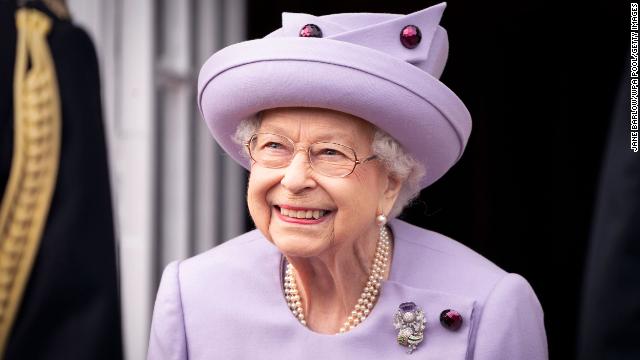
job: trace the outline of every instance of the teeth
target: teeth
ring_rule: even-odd
[[[282,215],[295,218],[308,219],[318,219],[323,216],[324,216],[327,211],[323,210],[292,210],[284,208],[279,208]]]

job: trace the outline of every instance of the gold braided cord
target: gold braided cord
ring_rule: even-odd
[[[18,9],[16,14],[17,40],[14,79],[14,146],[10,175],[0,208],[0,358],[4,355],[7,343],[37,252],[48,214],[58,172],[61,136],[61,109],[54,63],[47,42],[47,35],[51,28],[51,20],[44,14],[34,9]]]

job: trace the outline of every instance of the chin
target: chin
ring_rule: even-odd
[[[316,234],[307,234],[305,230],[298,233],[291,231],[271,231],[270,233],[272,241],[277,248],[285,255],[289,257],[312,257],[317,256],[325,251],[330,246],[330,241],[324,236],[319,236]]]

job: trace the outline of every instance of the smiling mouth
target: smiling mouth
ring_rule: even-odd
[[[282,215],[286,217],[297,219],[314,219],[316,220],[328,215],[331,211],[330,210],[310,209],[297,209],[283,208],[276,205],[275,207],[278,212]]]

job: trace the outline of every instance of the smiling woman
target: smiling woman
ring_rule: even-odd
[[[269,109],[263,116],[258,131],[280,132],[300,145],[309,148],[308,153],[288,151],[285,162],[274,168],[258,161],[253,155],[247,197],[250,213],[257,227],[285,256],[299,282],[300,300],[296,301],[296,317],[303,311],[297,309],[307,309],[301,320],[311,328],[323,333],[345,332],[354,324],[347,321],[362,290],[362,285],[367,283],[380,227],[375,221],[377,215],[387,214],[398,194],[402,179],[397,179],[379,162],[371,161],[357,166],[358,153],[370,158],[373,129],[369,123],[354,116],[331,110],[309,108]],[[325,142],[354,151],[351,156],[340,154],[340,160],[320,164],[323,160],[316,159],[312,150],[317,143],[322,150]],[[315,219],[308,219],[315,211],[324,215]],[[338,141],[348,142],[349,146],[334,143]],[[386,279],[386,266],[381,272]],[[317,279],[331,279],[331,281],[317,281]],[[327,170],[319,173],[318,168]]]
[[[424,359],[547,359],[547,353],[542,311],[533,290],[521,276],[507,273],[468,248],[447,237],[394,219],[419,190],[435,182],[462,156],[470,132],[471,118],[462,101],[438,80],[446,61],[448,44],[445,30],[438,26],[445,4],[440,4],[409,15],[375,14],[339,14],[317,17],[304,14],[284,14],[282,27],[263,39],[233,45],[213,55],[202,68],[199,79],[199,107],[212,134],[228,154],[250,171],[246,202],[257,229],[193,258],[170,264],[165,271],[156,300],[148,355],[150,359],[278,358],[335,359],[398,359],[416,351]]]

